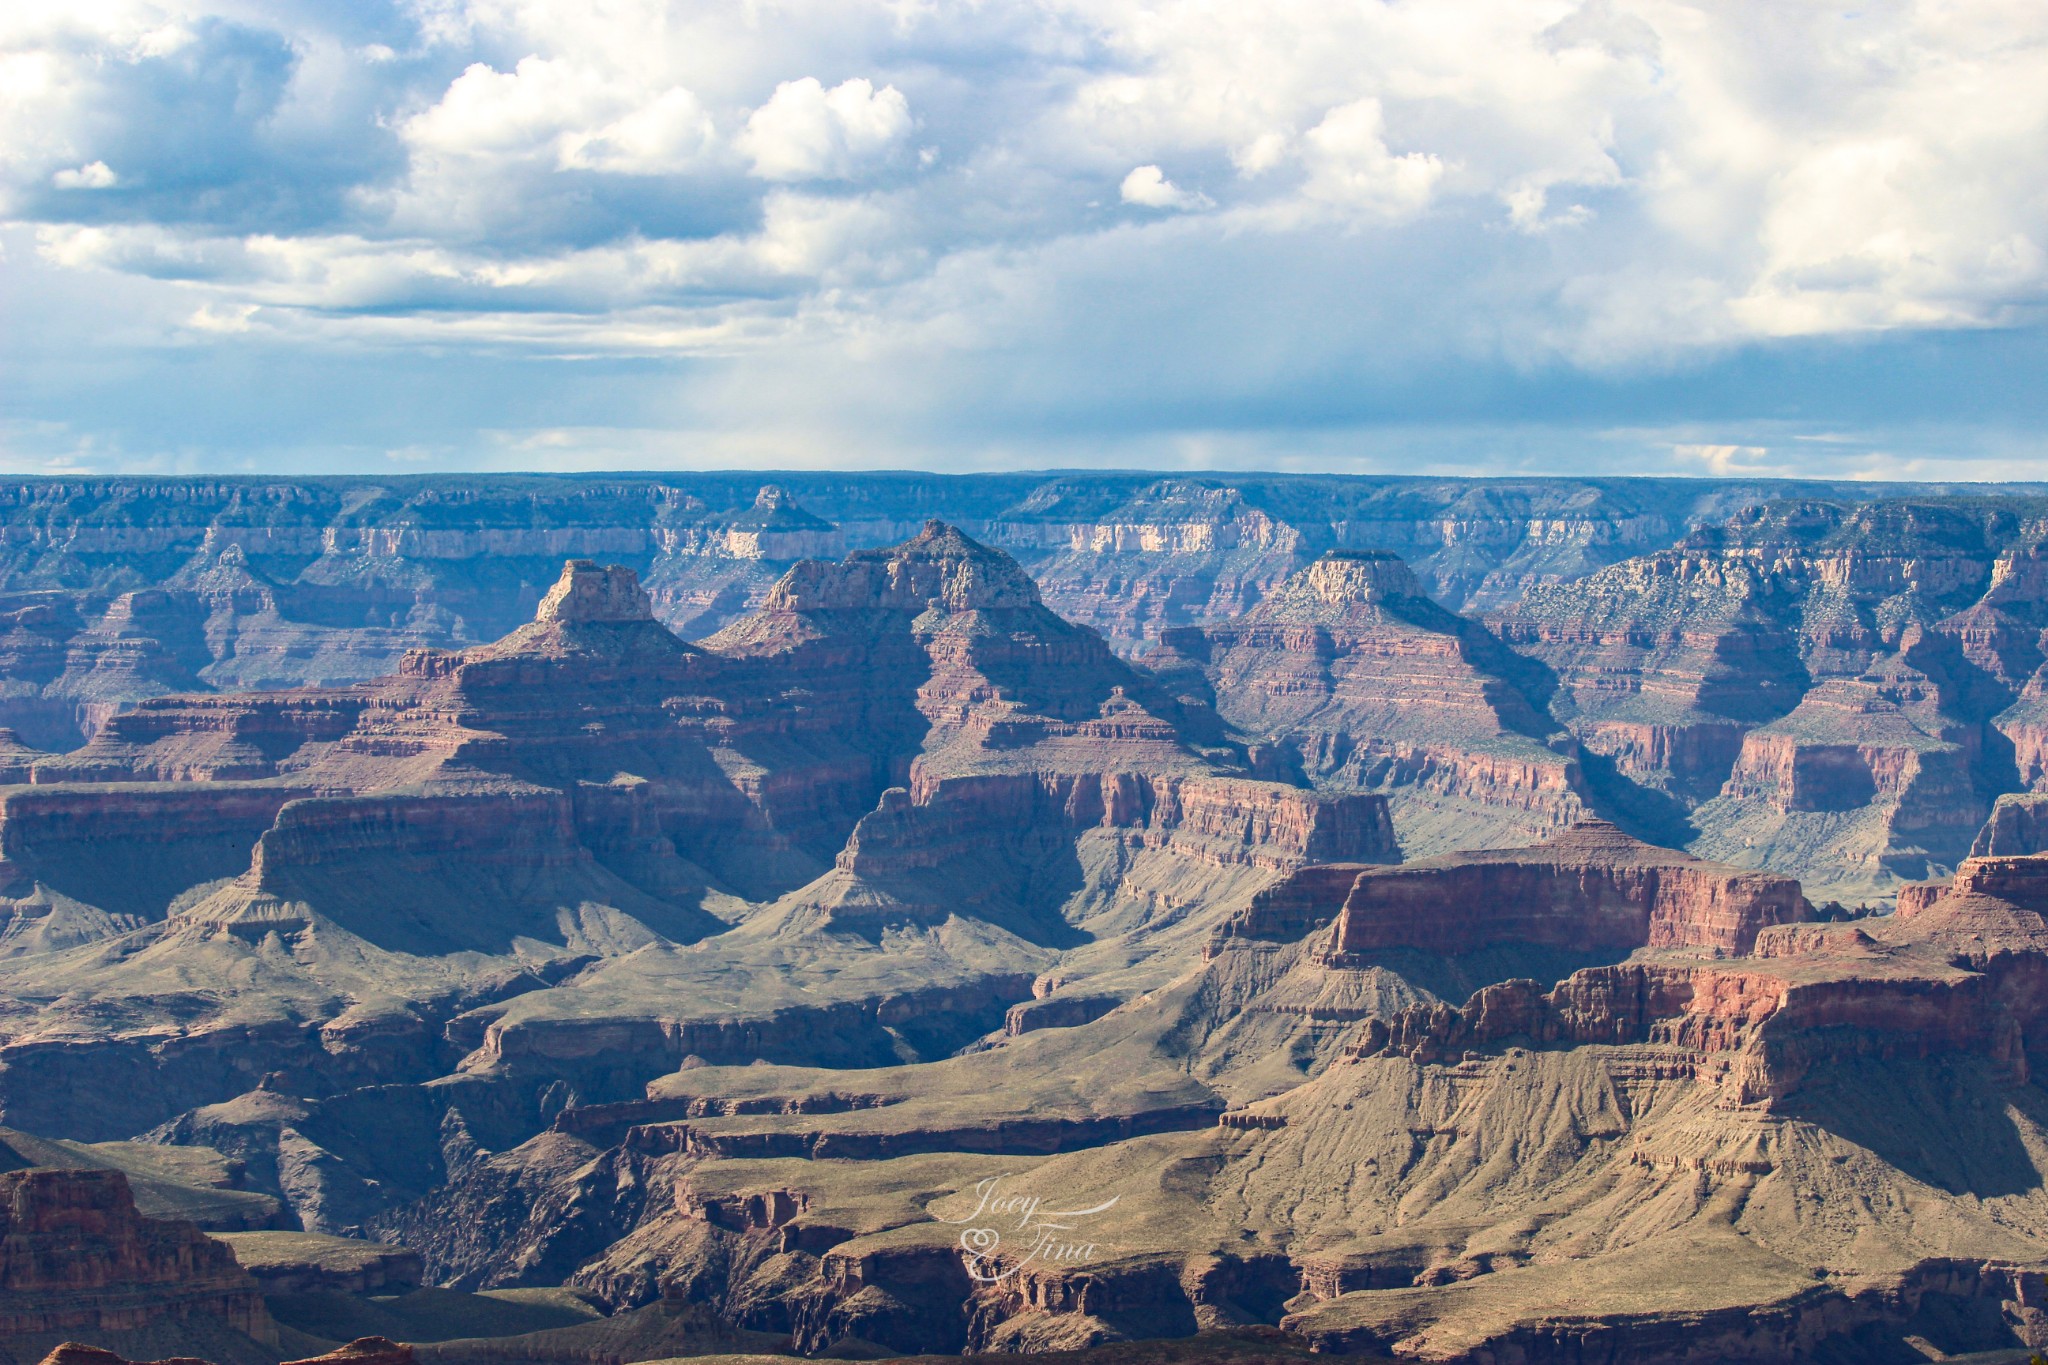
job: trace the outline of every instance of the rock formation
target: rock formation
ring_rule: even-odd
[[[1265,747],[1264,760],[1328,790],[1370,790],[1388,793],[1404,848],[1413,854],[1534,839],[1587,812],[1569,737],[1520,690],[1521,664],[1481,627],[1436,605],[1402,561],[1383,553],[1331,552],[1271,591],[1254,610],[1235,621],[1166,630],[1146,663],[1212,702],[1226,721]]]
[[[413,1365],[415,1353],[411,1346],[397,1343],[383,1337],[371,1336],[356,1339],[333,1351],[295,1361],[286,1362],[285,1365]]]
[[[715,1067],[679,1070],[638,1106],[565,1115],[557,1134],[604,1144],[601,1177],[527,1192],[519,1244],[563,1254],[556,1227],[566,1206],[612,1229],[585,1246],[581,1282],[624,1296],[644,1266],[746,1327],[792,1331],[809,1350],[861,1335],[904,1350],[1044,1349],[1263,1318],[1318,1346],[1445,1362],[1494,1351],[1563,1362],[1597,1338],[1604,1358],[1648,1364],[1678,1350],[1821,1361],[1852,1341],[1937,1341],[1945,1352],[2048,1343],[2048,1323],[2027,1309],[2047,1275],[2027,1240],[2048,1220],[2037,1177],[2027,1055],[2048,962],[2048,858],[1974,859],[1951,883],[1909,890],[1896,917],[1816,922],[1791,882],[1655,849],[1596,822],[1547,844],[1387,868],[1305,867],[1260,896],[1188,979],[1103,1015],[1086,1011],[949,1062],[858,1073]],[[1236,1096],[1213,1128],[1084,1132],[1072,1093],[1025,1092],[1033,1130],[988,1123],[988,1101],[1033,1077],[1085,1075],[1098,1101],[1116,1083],[1168,1093],[1148,1067],[1193,1030],[1216,1097]],[[978,1151],[1004,1152],[1005,1180],[1092,1213],[1085,1264],[1025,1263],[985,1286],[959,1272],[958,1223],[988,1171]],[[1432,981],[1514,943],[1594,948],[1608,959],[1555,981],[1495,979],[1459,1005],[1368,989],[1392,970]],[[1351,1045],[1293,1082],[1270,1087],[1272,1069],[1230,1070],[1262,1016],[1301,1032],[1335,1024]],[[1239,980],[1251,990],[1225,1018],[1207,1013]],[[540,1170],[540,1143],[502,1169]]]
[[[68,1342],[60,1345],[43,1358],[39,1365],[212,1365],[188,1356],[150,1362],[128,1361],[115,1352]]]
[[[498,637],[529,616],[566,556],[625,563],[638,571],[663,622],[696,639],[753,610],[792,562],[900,541],[934,514],[1015,555],[1038,577],[1055,608],[1131,651],[1164,628],[1237,616],[1327,548],[1388,548],[1416,564],[1430,591],[1452,605],[1502,606],[1532,583],[1564,580],[1670,543],[1765,493],[1763,485],[1523,480],[1489,484],[1300,476],[1169,480],[1123,474],[1043,476],[790,475],[768,488],[745,475],[661,476],[273,479],[19,479],[0,489],[0,717],[40,749],[70,749],[136,700],[199,688],[228,691],[353,682],[388,674],[408,647],[457,648]],[[1886,490],[1863,484],[1800,487],[1802,494],[1862,501]]]
[[[89,743],[0,751],[0,1120],[0,1165],[31,1211],[0,1237],[0,1313],[71,1314],[51,1330],[132,1356],[275,1365],[255,1291],[378,1296],[419,1279],[463,1289],[573,1287],[617,1316],[502,1345],[503,1359],[594,1358],[718,1333],[820,1353],[1036,1351],[1257,1327],[1271,1342],[1424,1361],[1899,1358],[2048,1344],[2048,1136],[2035,1082],[2048,998],[2048,873],[2029,784],[2044,643],[2039,514],[2026,499],[1797,500],[1726,518],[1728,488],[1615,490],[1129,477],[994,480],[971,528],[911,515],[953,485],[909,475],[837,501],[725,483],[533,481],[520,525],[491,497],[424,483],[347,511],[278,498],[187,545],[182,510],[159,527],[173,583],[127,578],[11,606],[0,654],[45,680],[4,695],[91,721]],[[323,684],[216,691],[306,645],[297,611],[390,665]],[[122,1169],[161,1210],[206,1207],[258,1274],[114,1196]],[[1397,837],[1485,846],[1404,863]],[[1031,1209],[1062,1210],[1056,1243],[1031,1253]],[[1504,607],[1484,628],[1430,599]],[[497,568],[443,569],[495,546]],[[359,1341],[351,1365],[404,1349]]]
[[[480,1084],[511,1084],[522,1113],[552,1084],[590,1098],[633,1089],[688,1055],[849,1060],[956,1048],[993,1029],[1060,955],[1072,995],[1128,994],[1170,977],[1222,913],[1306,861],[1399,857],[1380,796],[1320,792],[1254,777],[1217,721],[1046,608],[1015,561],[937,522],[899,546],[791,569],[757,614],[694,646],[663,628],[631,569],[572,559],[528,623],[490,646],[408,653],[393,676],[345,688],[154,698],[110,720],[83,749],[34,761],[31,786],[0,798],[0,849],[16,864],[18,967],[0,990],[0,1110],[25,1126],[118,1138],[254,1090],[262,1079],[313,1103],[370,1083],[423,1084],[459,1063]],[[354,1234],[377,1204],[444,1167],[436,1143],[416,1178],[335,1173],[350,1163],[306,1116],[216,1138],[253,1157],[312,1229]],[[100,865],[80,866],[65,811],[132,809],[139,843],[100,842]],[[86,999],[125,999],[133,1024],[105,1030]],[[233,978],[257,983],[231,996],[188,992],[181,982]],[[439,1123],[463,1091],[441,1090],[408,1121]],[[123,1083],[79,1089],[49,1083],[77,1067]],[[788,974],[797,960],[815,975],[799,989]]]
[[[1344,901],[1330,948],[1331,954],[1359,954],[1404,946],[1455,955],[1502,941],[1620,949],[1692,947],[1738,956],[1750,952],[1761,930],[1807,918],[1808,910],[1796,881],[1710,863],[1634,840],[1603,821],[1582,821],[1551,842],[1524,849],[1458,854],[1401,869],[1371,869],[1359,873]]]
[[[82,1337],[124,1350],[165,1341],[239,1344],[242,1355],[277,1339],[257,1285],[237,1263],[231,1250],[185,1223],[144,1219],[136,1210],[125,1177],[119,1171],[31,1169],[0,1174],[0,1352],[17,1365],[27,1365],[61,1343]]]
[[[1307,866],[1261,894],[1221,930],[1225,936],[1285,939],[1334,922],[1325,952],[1333,960],[1407,948],[1455,957],[1504,943],[1627,953],[1638,948],[1698,948],[1729,956],[1747,955],[1764,929],[1808,919],[1811,909],[1792,880],[1715,864],[1635,840],[1605,821],[1580,821],[1552,841],[1526,848],[1467,852],[1390,867]]]
[[[1579,740],[1594,789],[1610,807],[1662,815],[1672,837],[1703,855],[1802,876],[1813,894],[1854,901],[1882,898],[1903,882],[1948,870],[1967,853],[1998,792],[2029,785],[2030,726],[2048,607],[2040,548],[2048,519],[2030,499],[1886,500],[1862,506],[1798,500],[1758,506],[1667,549],[1607,567],[1574,583],[1537,587],[1495,621],[1506,644],[1556,673],[1554,711]]]

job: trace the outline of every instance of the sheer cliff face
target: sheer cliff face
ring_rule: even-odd
[[[1403,946],[1456,956],[1502,942],[1629,951],[1638,948],[1703,948],[1740,956],[1751,951],[1762,929],[1807,918],[1809,910],[1795,881],[1718,865],[1642,843],[1601,821],[1584,821],[1554,840],[1527,849],[1454,855],[1406,868],[1362,872],[1345,897],[1329,950],[1335,954],[1366,954]]]
[[[1481,627],[1430,601],[1408,566],[1392,555],[1332,553],[1287,580],[1246,616],[1207,627],[1169,630],[1145,662],[1169,680],[1210,699],[1230,725],[1260,744],[1264,762],[1301,775],[1323,790],[1381,791],[1389,796],[1403,846],[1411,855],[1539,838],[1586,813],[1570,738],[1521,690],[1527,670]]]

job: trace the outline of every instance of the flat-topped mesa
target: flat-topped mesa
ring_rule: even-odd
[[[1735,955],[1749,953],[1760,929],[1812,917],[1798,884],[1788,878],[1716,864],[1636,840],[1605,821],[1581,821],[1555,840],[1528,848],[1459,853],[1395,868],[1367,868],[1353,880],[1330,942],[1332,960],[1400,947],[1456,954],[1499,943],[1531,943],[1573,948],[1699,948]]]
[[[807,560],[795,565],[764,602],[764,612],[858,611],[923,612],[933,607],[949,612],[1031,609],[1042,606],[1036,583],[1010,556],[981,544],[942,522],[930,519],[918,535],[897,546],[857,551],[838,562]]]
[[[1347,609],[1363,605],[1415,602],[1426,599],[1425,591],[1407,563],[1395,554],[1373,551],[1329,551],[1285,583],[1249,613],[1246,620],[1261,622],[1315,622],[1344,617]]]
[[[560,578],[540,602],[535,621],[568,623],[654,621],[651,600],[632,569],[621,565],[602,566],[590,559],[571,559],[566,562]]]
[[[613,660],[630,669],[685,662],[697,652],[654,617],[651,599],[632,568],[621,565],[602,566],[592,559],[571,559],[538,607],[533,621],[492,643],[454,653],[420,650],[407,652],[399,673],[425,680],[453,675],[462,689],[511,681],[516,687],[531,687],[532,679],[516,667],[529,660],[579,660],[574,666],[579,672],[591,660]],[[600,672],[582,680],[605,687],[617,680]]]

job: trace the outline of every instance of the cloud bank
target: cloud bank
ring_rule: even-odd
[[[353,6],[108,0],[0,14],[0,277],[10,318],[1,445],[19,466],[363,461],[395,449],[433,464],[686,461],[1426,463],[1902,472],[1960,455],[1960,473],[2023,468],[2041,415],[2028,384],[2048,277],[2048,12],[2023,0],[1929,0],[1845,9],[1757,0],[1458,0],[1217,6],[1197,0],[764,0],[745,6],[660,0],[366,0]],[[1920,385],[1872,398],[1870,384],[1895,369],[1977,383],[1975,395]],[[266,420],[246,412],[248,375],[270,374]]]

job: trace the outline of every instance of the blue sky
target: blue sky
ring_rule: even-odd
[[[12,472],[880,466],[961,469],[1088,465],[1420,471],[1729,473],[1932,478],[2041,477],[2048,388],[2048,12],[2032,0],[1949,0],[1843,7],[1770,0],[1455,0],[1214,4],[1205,0],[809,1],[467,0],[153,4],[9,6],[0,28],[0,466]]]

